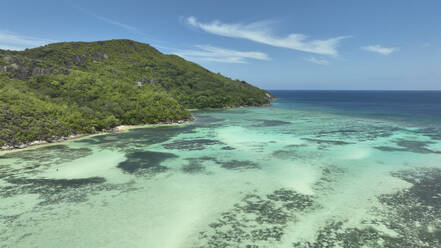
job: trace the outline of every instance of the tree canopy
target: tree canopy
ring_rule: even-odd
[[[16,145],[38,140],[50,140],[58,137],[109,129],[122,124],[136,124],[166,122],[188,119],[192,116],[187,109],[219,108],[241,106],[256,106],[268,103],[271,96],[265,91],[257,88],[243,81],[233,80],[219,74],[213,73],[194,63],[185,60],[175,55],[164,55],[149,45],[129,40],[111,40],[94,42],[70,42],[56,43],[37,48],[20,51],[0,50],[0,145]]]

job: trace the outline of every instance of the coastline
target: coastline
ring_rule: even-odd
[[[0,148],[0,155],[5,153],[28,149],[32,148],[36,148],[41,146],[50,145],[63,142],[96,136],[122,132],[127,131],[132,129],[154,127],[166,126],[183,125],[193,121],[196,119],[192,114],[188,119],[168,121],[151,124],[124,125],[120,125],[108,130],[104,130],[93,133],[83,134],[74,134],[67,136],[60,137],[52,140],[37,140],[17,146],[13,146],[5,145]],[[261,107],[270,106],[271,102],[265,103],[267,104],[257,105],[231,106],[220,108],[211,108],[205,110],[225,110],[237,108],[257,107]],[[191,112],[199,111],[202,109],[187,109]],[[279,99],[272,96],[270,100],[271,101]]]
[[[0,147],[0,155],[10,152],[20,151],[23,150],[37,148],[42,146],[46,146],[55,144],[67,141],[78,140],[84,138],[88,138],[90,137],[123,132],[128,131],[133,129],[144,128],[152,128],[166,126],[178,126],[187,124],[195,120],[195,117],[191,116],[191,117],[185,120],[181,120],[166,122],[162,122],[151,124],[124,125],[120,125],[108,130],[99,131],[94,133],[84,134],[75,134],[68,136],[66,136],[51,140],[38,140],[16,146],[7,146],[7,145]]]

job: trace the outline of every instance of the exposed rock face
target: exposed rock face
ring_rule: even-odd
[[[9,56],[5,56],[4,58],[3,56],[3,60],[8,63],[15,63],[15,59]]]
[[[277,98],[268,93],[265,93],[265,99],[269,101],[272,100],[276,100]]]
[[[12,73],[14,77],[23,80],[25,80],[31,77],[36,75],[47,74],[55,73],[54,70],[50,69],[40,68],[42,67],[25,66],[19,65],[14,63],[14,64],[9,65],[2,68],[0,68],[0,71],[4,72],[8,72]],[[69,70],[64,70],[59,73],[68,74],[69,74]]]
[[[32,69],[32,73],[30,74],[34,75],[43,74],[47,74],[47,71],[45,69],[36,67]]]
[[[50,64],[43,64],[39,61],[27,60],[20,58],[16,58],[9,56],[4,56],[2,61],[6,62],[6,65],[0,67],[0,72],[7,72],[12,74],[16,78],[23,80],[25,80],[33,76],[43,74],[49,74],[56,73],[69,74],[69,70],[63,69],[65,70],[56,70],[54,65],[49,63]]]
[[[88,58],[92,57],[97,58],[102,60],[106,60],[110,58],[109,57],[105,52],[97,51],[90,54],[88,55],[84,54],[80,54],[72,56],[70,59],[66,59],[64,60],[64,64],[69,67],[70,67],[73,65],[80,65],[78,66],[84,65],[87,61]],[[97,63],[96,59],[92,61],[95,63]]]
[[[78,54],[80,55],[76,55],[72,57],[72,60],[74,64],[80,65],[84,63],[86,61],[87,57],[87,56],[83,54]],[[69,66],[70,66],[70,64],[66,64]]]
[[[98,52],[95,52],[92,54],[93,56],[103,60],[105,60],[109,59],[109,56],[104,52],[96,51]]]

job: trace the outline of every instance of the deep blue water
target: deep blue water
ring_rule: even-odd
[[[275,102],[279,107],[286,108],[300,108],[305,110],[318,111],[324,111],[337,114],[350,115],[370,118],[394,120],[434,127],[433,126],[441,125],[441,91],[321,91],[299,90],[275,90],[270,92],[280,99]]]

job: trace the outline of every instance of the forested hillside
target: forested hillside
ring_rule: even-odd
[[[196,64],[174,55],[164,55],[149,45],[129,40],[112,40],[95,42],[63,42],[23,51],[10,51],[0,50],[0,146],[16,146],[36,140],[51,140],[67,135],[89,133],[109,129],[122,124],[133,124],[169,122],[191,118],[188,108],[216,108],[242,106],[256,106],[268,103],[271,96],[265,91],[257,88],[243,81],[232,80],[221,75],[213,73]]]

